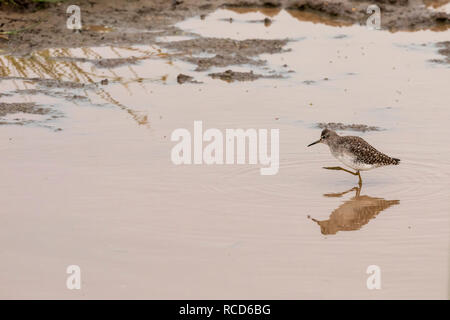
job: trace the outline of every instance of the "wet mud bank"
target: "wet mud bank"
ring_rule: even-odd
[[[439,48],[438,53],[444,57],[441,59],[437,59],[431,60],[432,62],[441,63],[450,64],[450,41],[443,41],[445,42],[440,42],[435,45]]]
[[[25,96],[33,98],[39,95],[71,101],[90,101],[92,105],[98,105],[86,97],[93,91],[105,101],[127,111],[140,124],[148,124],[147,116],[117,101],[108,91],[108,86],[150,82],[167,83],[168,72],[161,64],[173,65],[181,62],[174,79],[178,83],[205,83],[210,79],[228,82],[243,81],[254,81],[260,79],[285,79],[301,70],[282,61],[271,64],[269,55],[290,54],[296,41],[304,41],[304,34],[300,32],[291,37],[283,33],[273,33],[273,38],[265,38],[268,30],[273,30],[287,16],[295,22],[330,26],[336,29],[354,24],[364,24],[368,17],[367,7],[374,2],[341,0],[324,1],[320,0],[227,0],[223,1],[187,0],[180,2],[161,0],[144,0],[111,2],[104,0],[89,1],[81,0],[74,3],[81,7],[82,31],[74,31],[66,28],[67,12],[67,3],[48,4],[41,10],[31,7],[19,11],[2,5],[0,13],[0,87],[0,98],[15,96],[19,99],[7,102],[21,102]],[[443,31],[449,28],[449,14],[439,10],[441,3],[430,2],[424,3],[418,0],[383,0],[375,2],[382,10],[382,29],[396,30],[422,30]],[[217,29],[227,34],[203,34],[201,28],[184,28],[180,26],[187,21],[202,22],[202,27],[216,23],[219,18],[227,21]],[[141,76],[133,70],[159,59],[164,60],[158,64],[162,74]],[[448,64],[450,55],[449,41],[436,43],[436,50],[443,58],[430,60],[438,64]],[[4,90],[8,82],[24,81],[23,88],[8,92]],[[240,16],[257,12],[264,14],[258,17],[240,21]],[[122,67],[131,70],[126,78],[115,73]],[[313,86],[319,81],[302,78],[300,83]],[[124,54],[117,54],[117,47],[130,45],[135,47],[126,49]],[[235,38],[229,28],[248,35]],[[92,49],[111,46],[111,53],[100,49],[99,53]],[[372,128],[344,127],[351,130],[366,131]],[[345,39],[347,35],[332,35],[334,40]],[[265,30],[257,34],[252,32],[261,27]],[[216,12],[226,12],[217,19]],[[341,56],[338,50],[335,63]],[[28,89],[28,83],[37,86]]]
[[[278,75],[265,75],[253,73],[253,71],[245,72],[236,72],[232,70],[227,70],[224,72],[213,73],[209,74],[209,76],[214,79],[219,79],[227,82],[242,81],[251,81],[262,78],[271,79],[278,78],[282,78],[282,76]]]
[[[370,126],[363,124],[350,124],[336,123],[333,122],[329,123],[318,123],[316,126],[321,129],[325,129],[325,128],[333,130],[352,131],[362,132],[373,131],[378,131],[382,130],[382,129],[376,126]]]
[[[9,114],[20,113],[38,114],[41,115],[48,114],[50,111],[50,109],[37,107],[35,103],[0,103],[0,117],[3,117]]]
[[[25,125],[32,124],[47,127],[55,130],[56,131],[60,131],[60,128],[55,128],[47,124],[48,122],[58,118],[63,117],[61,113],[51,108],[45,107],[40,106],[33,102],[17,103],[6,103],[0,102],[0,125]]]
[[[287,44],[288,40],[276,40],[254,39],[241,41],[237,40],[217,38],[200,38],[196,39],[170,42],[158,42],[158,45],[177,52],[171,56],[177,57],[187,62],[197,65],[196,71],[205,71],[213,67],[224,67],[232,65],[240,65],[244,64],[257,65],[263,65],[266,61],[256,58],[260,54],[268,53],[271,54],[286,51],[283,47]],[[211,55],[210,57],[192,56],[196,54],[207,54]]]
[[[83,29],[80,33],[66,28],[66,21],[69,15],[66,13],[67,3],[52,4],[41,10],[32,7],[19,11],[4,5],[0,9],[0,49],[3,53],[26,54],[38,49],[53,47],[74,47],[110,44],[145,44],[157,42],[157,37],[179,35],[184,33],[172,25],[190,17],[197,16],[204,17],[218,8],[237,8],[243,11],[249,8],[258,8],[262,11],[269,9],[289,9],[307,12],[324,20],[332,19],[346,23],[357,23],[365,25],[368,16],[367,7],[375,2],[381,9],[382,17],[381,28],[393,31],[429,29],[438,31],[447,29],[450,25],[450,15],[445,12],[430,9],[435,2],[425,4],[420,0],[377,0],[371,1],[327,0],[220,0],[213,1],[201,0],[187,0],[178,2],[162,0],[141,0],[123,3],[122,1],[113,2],[104,0],[90,1],[80,0],[73,3],[80,6]],[[201,45],[207,49],[210,43],[203,41]],[[270,25],[271,19],[267,18],[263,22]]]

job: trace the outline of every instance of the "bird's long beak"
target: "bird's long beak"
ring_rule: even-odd
[[[308,145],[307,147],[309,147],[318,143],[321,142],[321,139],[318,140]]]

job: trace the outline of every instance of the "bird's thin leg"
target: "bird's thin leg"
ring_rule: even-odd
[[[323,167],[324,169],[333,170],[342,170],[349,173],[353,175],[359,175],[359,174],[357,171],[356,173],[349,170],[345,169],[341,167]]]
[[[357,172],[357,174],[359,178],[359,182],[358,183],[361,189],[362,184],[362,180],[359,169]]]

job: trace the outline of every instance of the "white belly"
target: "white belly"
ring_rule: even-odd
[[[340,153],[338,154],[333,154],[337,159],[345,165],[355,170],[362,171],[364,171],[372,169],[376,167],[375,165],[362,163],[363,162],[357,162],[355,157],[345,153]]]

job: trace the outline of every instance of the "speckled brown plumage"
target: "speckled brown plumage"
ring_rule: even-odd
[[[399,165],[400,159],[390,157],[383,153],[379,151],[373,147],[363,139],[357,136],[339,136],[336,143],[346,150],[347,150],[356,156],[356,161],[366,164],[383,166],[384,165]]]

